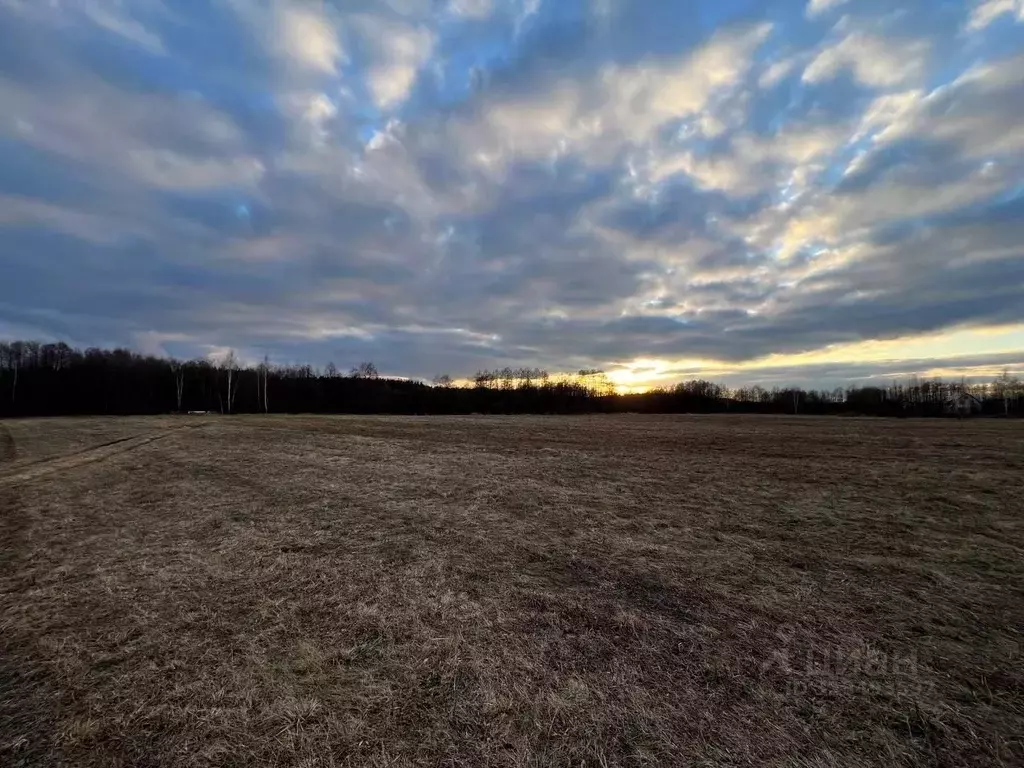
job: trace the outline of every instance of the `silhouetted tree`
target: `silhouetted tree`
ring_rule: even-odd
[[[351,369],[350,374],[351,377],[361,379],[377,379],[379,376],[377,368],[373,362],[362,362]]]
[[[849,413],[884,416],[942,416],[951,412],[950,404],[965,393],[977,398],[985,415],[1024,416],[1024,386],[1008,370],[988,385],[924,380],[823,391],[745,386],[731,391],[711,381],[693,380],[639,394],[615,394],[604,372],[587,368],[571,374],[552,376],[540,369],[506,367],[476,372],[471,388],[454,387],[450,376],[437,376],[432,387],[419,382],[381,378],[372,362],[353,368],[353,376],[341,378],[329,363],[321,375],[309,365],[272,367],[267,357],[253,368],[245,367],[232,352],[217,361],[201,359],[184,362],[136,354],[126,349],[78,351],[62,343],[0,342],[0,416],[95,414],[139,414],[195,410],[235,413],[271,412],[268,390],[275,389],[274,412],[435,413],[470,413],[719,412],[827,414]],[[242,380],[256,380],[255,388],[241,385]]]

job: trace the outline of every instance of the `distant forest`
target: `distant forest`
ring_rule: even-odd
[[[320,371],[313,366],[244,365],[230,352],[218,360],[179,361],[137,354],[125,349],[74,349],[65,343],[0,342],[0,417],[105,414],[149,414],[196,411],[226,413],[350,413],[429,414],[511,413],[562,414],[638,412],[643,413],[714,413],[840,414],[885,416],[1024,415],[1024,385],[1006,373],[988,384],[970,384],[936,381],[816,390],[745,387],[730,389],[701,379],[637,394],[616,394],[603,371],[585,370],[569,375],[551,375],[535,368],[480,371],[463,386],[456,386],[448,376],[439,376],[431,383],[381,377],[373,363],[360,363],[344,373],[332,363]]]

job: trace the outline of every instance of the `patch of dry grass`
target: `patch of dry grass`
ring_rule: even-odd
[[[0,471],[33,464],[58,456],[66,457],[118,441],[150,434],[166,428],[184,424],[186,417],[132,417],[110,418],[75,417],[76,418],[19,419],[0,422],[0,458],[5,455],[4,445],[10,443],[16,447],[15,455],[6,455]]]
[[[10,458],[0,469],[3,634],[0,673],[0,762],[11,765],[508,765],[1017,765],[1024,761],[1021,644],[1024,625],[1024,537],[1020,480],[1024,466],[1024,434],[1011,423],[707,417],[461,418],[243,417],[186,421],[105,419],[7,423],[17,447],[34,440],[34,475]],[[147,437],[112,452],[82,450],[87,435]]]

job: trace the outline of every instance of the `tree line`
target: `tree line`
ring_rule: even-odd
[[[359,363],[344,373],[330,362],[321,370],[308,365],[272,365],[267,358],[255,365],[244,365],[232,351],[216,359],[177,360],[138,354],[126,349],[75,349],[66,344],[16,341],[0,344],[0,417],[105,414],[152,414],[173,412],[260,413],[365,413],[420,414],[517,413],[563,414],[633,412],[650,413],[714,413],[849,414],[887,416],[928,416],[961,415],[1021,416],[1024,412],[1024,385],[1006,372],[991,382],[976,384],[930,380],[825,390],[751,386],[732,388],[698,379],[634,394],[617,394],[604,371],[593,369],[554,375],[537,368],[508,368],[480,371],[461,385],[445,374],[429,382],[382,377],[372,362]]]

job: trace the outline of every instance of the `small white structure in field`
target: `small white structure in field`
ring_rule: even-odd
[[[944,411],[948,414],[960,416],[968,416],[982,412],[982,403],[979,398],[967,392],[962,391],[952,395],[946,402]]]

